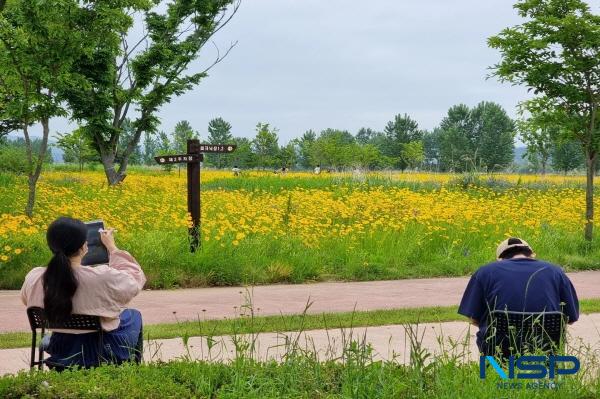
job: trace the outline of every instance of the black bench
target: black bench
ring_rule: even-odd
[[[98,336],[96,342],[98,355],[101,356],[103,347],[103,331],[99,316],[73,314],[65,321],[61,323],[57,323],[51,322],[47,319],[43,308],[37,307],[28,307],[27,313],[32,333],[30,368],[33,369],[36,365],[41,371],[44,364],[53,369],[60,371],[65,368],[64,365],[51,363],[44,359],[44,349],[40,343],[38,350],[39,355],[37,361],[35,356],[37,339],[37,329],[41,330],[42,339],[47,329],[52,330],[58,329],[69,330],[87,331],[95,333]],[[143,329],[140,329],[138,341],[133,360],[137,363],[141,362],[143,351]],[[102,363],[99,358],[97,364]]]
[[[562,349],[564,342],[567,318],[562,312],[522,312],[495,310],[489,313],[487,331],[483,342],[482,353],[489,356],[502,355],[505,359],[512,355],[528,354],[540,352],[545,353],[557,353]]]

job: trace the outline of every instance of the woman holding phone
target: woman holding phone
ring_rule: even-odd
[[[139,311],[127,308],[128,303],[141,291],[146,281],[145,275],[136,260],[127,252],[117,248],[114,238],[114,229],[100,230],[100,237],[109,254],[108,264],[91,267],[81,265],[81,261],[87,252],[87,227],[82,221],[62,216],[50,224],[47,231],[47,243],[53,255],[46,267],[36,267],[27,274],[21,290],[22,301],[28,307],[36,306],[44,308],[47,319],[51,322],[62,322],[72,314],[83,314],[99,316],[103,330],[103,346],[102,353],[98,353],[97,342],[97,333],[91,332],[68,330],[54,331],[45,349],[51,356],[47,361],[50,364],[66,367],[74,365],[85,367],[95,366],[102,362],[114,362],[119,363],[142,355],[135,353],[142,328],[142,319]]]

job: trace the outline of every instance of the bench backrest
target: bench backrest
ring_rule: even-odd
[[[484,341],[484,351],[486,355],[496,355],[499,350],[506,357],[517,354],[532,353],[537,351],[548,352],[557,352],[564,341],[565,326],[567,321],[566,316],[561,312],[520,312],[496,310],[490,312],[488,328]]]
[[[81,330],[95,330],[97,331],[101,329],[100,318],[97,316],[88,315],[72,314],[70,318],[61,323],[49,322],[47,319],[43,308],[37,307],[29,307],[27,310],[27,314],[29,319],[31,330],[39,329],[58,329]]]

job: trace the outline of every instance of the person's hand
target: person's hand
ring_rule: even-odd
[[[101,229],[99,230],[100,234],[100,237],[102,242],[107,249],[109,253],[111,253],[119,248],[116,247],[116,246],[114,238],[114,232],[117,231],[113,228],[110,228],[106,229]]]

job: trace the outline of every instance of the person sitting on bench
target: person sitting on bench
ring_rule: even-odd
[[[463,295],[459,308],[458,313],[469,318],[472,324],[479,327],[477,334],[477,346],[482,353],[486,354],[490,353],[484,342],[488,326],[488,313],[495,310],[521,312],[562,312],[568,319],[570,325],[579,319],[579,304],[576,292],[569,278],[560,267],[537,259],[531,247],[527,242],[519,238],[509,238],[498,245],[496,253],[497,261],[481,267],[472,275]]]
[[[98,353],[98,333],[69,330],[62,331],[54,330],[46,350],[51,355],[47,363],[61,367],[73,366],[91,367],[103,362],[121,363],[141,354],[131,353],[137,346],[142,326],[142,319],[139,311],[126,308],[128,304],[142,289],[147,280],[139,264],[128,252],[118,249],[114,242],[113,229],[105,229],[100,232],[101,239],[109,254],[109,264],[92,267],[81,265],[81,261],[87,252],[87,230],[84,223],[76,219],[61,217],[50,224],[47,231],[47,243],[53,255],[46,267],[36,267],[27,274],[21,290],[22,301],[28,307],[36,306],[44,308],[46,318],[51,322],[61,323],[72,314],[83,314],[99,316],[104,331],[102,337],[103,346],[102,353]]]

